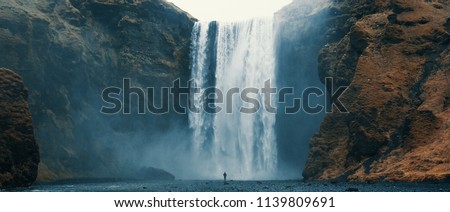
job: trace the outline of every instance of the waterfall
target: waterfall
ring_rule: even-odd
[[[209,88],[213,87],[220,90],[224,97],[224,102],[209,102],[221,107],[222,111],[215,113],[209,113],[205,110],[191,111],[189,115],[190,126],[193,131],[192,150],[201,168],[199,175],[205,178],[214,179],[221,177],[223,172],[227,172],[230,178],[243,180],[252,179],[270,179],[274,176],[277,166],[277,154],[276,137],[274,127],[276,118],[274,113],[267,112],[264,107],[264,97],[261,91],[266,81],[270,80],[272,87],[276,87],[275,70],[275,35],[272,18],[266,19],[255,19],[243,22],[231,23],[207,22],[197,22],[193,29],[191,55],[192,87],[197,88],[202,92]],[[260,91],[251,97],[259,101],[261,108],[254,113],[247,114],[240,112],[240,108],[252,106],[247,102],[242,101],[239,94],[233,95],[232,101],[226,99],[227,92],[234,88],[238,88],[241,93],[246,88],[256,88]],[[191,104],[200,107],[205,103],[205,97],[201,95],[194,95]],[[227,113],[227,109],[232,109],[232,113]],[[274,100],[270,104],[274,106]]]

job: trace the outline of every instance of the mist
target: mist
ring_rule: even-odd
[[[163,156],[173,154],[187,158],[178,165],[184,168],[187,161],[190,169],[177,168],[166,164],[167,169],[181,173],[180,178],[209,179],[220,179],[222,173],[226,171],[228,175],[240,180],[261,179],[299,179],[309,150],[308,141],[319,128],[324,116],[324,111],[317,114],[310,114],[303,111],[295,114],[286,114],[285,109],[291,105],[294,98],[301,97],[301,92],[308,87],[316,87],[325,90],[317,72],[317,58],[320,50],[325,44],[325,39],[320,36],[327,30],[324,26],[327,15],[327,1],[294,1],[295,10],[289,9],[279,11],[273,18],[274,22],[268,22],[274,27],[263,29],[259,18],[238,22],[201,22],[194,26],[191,54],[191,75],[196,85],[202,88],[213,86],[223,91],[235,86],[242,89],[249,86],[262,87],[264,83],[256,79],[270,79],[278,89],[289,87],[294,89],[295,94],[287,97],[286,104],[281,103],[277,105],[277,114],[272,117],[269,113],[259,112],[255,115],[240,115],[236,112],[227,115],[215,114],[189,114],[192,140],[182,147],[178,145],[174,149],[164,144],[153,145],[150,149],[161,150],[171,154],[162,154],[163,161],[158,159],[160,154],[156,151],[151,154],[149,161],[161,161],[155,165],[170,161],[177,163],[177,161]],[[313,98],[311,104],[325,104],[325,98]],[[176,133],[165,137],[176,138],[180,135]],[[242,64],[239,58],[245,58],[246,63]],[[203,99],[198,99],[196,103],[201,103]],[[274,59],[271,65],[270,58]]]
[[[318,130],[324,114],[309,115],[302,113],[288,115],[283,112],[287,105],[279,104],[277,114],[261,112],[246,116],[237,113],[208,119],[203,125],[192,125],[190,113],[180,114],[173,112],[166,114],[137,114],[137,98],[133,94],[131,114],[103,114],[99,111],[104,104],[101,94],[109,86],[121,86],[123,78],[130,78],[133,86],[142,88],[153,87],[157,90],[171,86],[173,81],[180,78],[183,86],[193,77],[192,64],[192,36],[194,21],[184,13],[150,2],[122,7],[112,4],[72,1],[65,3],[49,0],[42,4],[26,0],[24,5],[8,2],[16,7],[31,10],[30,26],[20,25],[9,26],[9,32],[16,33],[20,29],[28,32],[18,38],[24,44],[14,49],[14,55],[28,55],[24,60],[4,60],[4,64],[22,74],[26,85],[30,88],[30,105],[36,137],[41,149],[40,178],[46,180],[73,178],[146,178],[139,175],[141,168],[152,167],[162,169],[172,173],[178,179],[222,179],[222,173],[226,171],[231,179],[299,179],[308,151],[308,140]],[[301,1],[297,0],[267,20],[253,19],[241,22],[217,22],[209,36],[212,49],[219,44],[229,49],[224,51],[211,50],[222,55],[219,61],[217,55],[209,57],[210,73],[206,77],[211,85],[225,89],[236,85],[242,89],[247,86],[262,87],[265,80],[270,79],[276,88],[293,87],[296,94],[287,98],[288,103],[307,86],[323,87],[317,73],[317,55],[326,42],[322,36],[326,29],[327,6],[326,1]],[[209,128],[203,143],[206,150],[195,149],[195,132],[202,127]],[[225,40],[226,36],[217,44],[215,38],[220,30],[234,35],[244,41]],[[246,64],[240,59],[248,54]],[[233,142],[226,142],[228,136],[232,137]],[[66,12],[69,5],[73,13]],[[181,99],[182,104],[187,104],[186,99]],[[321,99],[317,99],[317,103],[323,103]],[[18,64],[13,61],[26,61]],[[216,77],[218,72],[223,78]],[[258,100],[265,100],[259,95]]]
[[[162,127],[158,127],[158,122],[162,117],[155,115],[142,115],[151,121],[144,122],[149,126],[138,126],[133,129],[139,129],[130,136],[127,132],[119,133],[112,127],[110,133],[104,133],[103,141],[114,141],[115,145],[105,142],[100,142],[111,147],[119,162],[120,166],[131,174],[141,167],[154,167],[163,169],[175,175],[177,179],[222,179],[222,172],[227,172],[230,179],[248,180],[253,179],[299,179],[309,150],[309,139],[318,131],[324,116],[324,111],[317,114],[309,114],[303,111],[295,114],[286,114],[285,109],[291,106],[294,98],[301,97],[301,91],[308,87],[317,87],[324,90],[324,86],[318,76],[317,65],[317,58],[320,50],[326,43],[325,39],[321,37],[326,31],[325,23],[328,11],[326,1],[295,1],[296,6],[276,13],[273,19],[274,69],[274,75],[270,77],[275,83],[277,88],[290,87],[294,89],[295,95],[287,96],[286,103],[277,104],[277,113],[274,117],[273,130],[275,144],[271,149],[276,153],[266,153],[277,157],[269,159],[276,166],[272,169],[268,169],[266,164],[258,168],[256,161],[264,160],[263,150],[257,148],[256,144],[267,138],[270,146],[270,138],[259,137],[258,132],[269,131],[270,124],[255,120],[246,131],[239,115],[233,114],[226,116],[204,114],[202,120],[197,127],[187,123],[192,118],[193,114],[178,114]],[[203,75],[193,74],[191,69],[191,78],[204,78],[208,86],[215,86],[219,88],[224,79],[217,78],[217,73],[220,68],[216,63],[220,63],[220,52],[212,53],[218,49],[211,43],[218,43],[217,38],[221,26],[226,25],[219,22],[210,22],[210,30],[207,35],[211,40],[210,44],[206,44],[210,50],[210,62],[201,62],[207,70]],[[231,84],[243,88],[249,84],[235,84],[237,79],[231,80],[229,72],[241,70],[235,65],[227,70],[227,79]],[[245,143],[255,148],[246,154],[245,149],[233,149]],[[313,98],[311,105],[319,104],[324,105],[326,100],[322,98]],[[242,134],[238,133],[238,129],[230,128],[230,124],[237,126],[241,126]],[[229,139],[222,141],[219,135],[226,132]],[[244,26],[245,22],[236,22],[236,26]],[[251,133],[254,140],[246,140]],[[253,86],[263,86],[261,81]],[[191,51],[191,67],[194,62]],[[197,143],[201,143],[202,147],[196,148]],[[194,136],[200,132],[201,137]],[[250,71],[244,66],[243,70]],[[234,24],[227,21],[227,25]],[[252,117],[245,116],[247,120]]]
[[[296,114],[285,114],[286,107],[292,106],[293,98],[301,97],[301,91],[308,87],[316,87],[324,90],[323,79],[319,79],[318,68],[318,57],[320,49],[326,44],[326,40],[323,36],[327,30],[326,24],[329,11],[327,9],[329,4],[328,0],[318,1],[298,0],[276,13],[275,18],[277,29],[277,66],[276,71],[277,85],[280,87],[290,87],[294,89],[296,95],[286,96],[287,104],[281,103],[278,107],[276,129],[279,157],[279,177],[287,179],[296,179],[301,178],[301,174],[308,155],[310,138],[318,131],[325,114],[323,110],[318,114],[308,114],[303,111]],[[315,102],[310,105],[318,104],[325,105],[325,98],[315,98]]]

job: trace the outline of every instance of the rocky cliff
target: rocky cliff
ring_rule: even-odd
[[[4,68],[0,68],[0,156],[0,188],[19,187],[28,186],[36,180],[39,161],[39,149],[34,137],[31,114],[27,104],[28,91],[24,85],[21,77],[12,71]]]
[[[35,129],[36,139],[41,148],[41,164],[39,170],[39,180],[48,180],[87,177],[121,177],[130,168],[128,164],[142,153],[142,145],[153,142],[152,134],[162,133],[178,123],[183,123],[187,126],[187,117],[183,115],[169,114],[158,116],[150,114],[137,116],[133,106],[131,115],[106,115],[99,113],[103,104],[101,96],[102,90],[109,86],[122,87],[122,78],[130,78],[133,87],[157,87],[172,86],[172,81],[180,77],[183,83],[189,78],[189,53],[191,29],[194,21],[190,16],[164,0],[66,0],[62,1],[50,0],[36,1],[12,0],[0,1],[0,65],[17,71],[23,78],[29,89],[29,100]]]
[[[330,27],[328,32],[336,41],[331,40],[321,51],[319,58],[319,78],[334,77],[337,81],[336,86],[350,86],[340,100],[350,113],[335,112],[326,116],[320,130],[310,141],[310,150],[303,176],[308,180],[390,181],[445,181],[450,179],[450,60],[450,1],[412,1],[406,0],[384,1],[379,0],[371,1],[333,1],[330,16]]]
[[[318,63],[317,59],[321,49],[327,42],[327,37],[333,37],[327,33],[329,27],[326,25],[332,21],[328,19],[330,11],[328,1],[324,0],[309,1],[297,0],[286,6],[275,14],[275,22],[277,30],[276,48],[277,54],[276,84],[278,88],[292,88],[297,92],[302,91],[308,87],[323,87],[318,75],[317,70]],[[276,134],[277,135],[278,161],[281,170],[292,170],[291,174],[287,172],[280,174],[287,178],[297,178],[299,174],[297,170],[302,170],[306,161],[306,157],[308,153],[308,141],[319,128],[324,116],[324,112],[312,115],[302,111],[295,114],[286,114],[285,110],[293,105],[294,98],[298,98],[301,94],[294,95],[286,95],[286,103],[278,103],[277,107]]]

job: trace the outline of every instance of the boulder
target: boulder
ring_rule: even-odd
[[[137,175],[135,177],[136,179],[155,180],[175,180],[175,176],[168,172],[164,170],[152,167],[143,167],[145,168],[141,168]]]
[[[38,166],[40,160],[39,149],[34,136],[31,114],[27,103],[28,93],[27,89],[24,84],[21,77],[14,72],[4,68],[0,68],[0,188],[24,187],[29,186],[35,181],[37,176]]]

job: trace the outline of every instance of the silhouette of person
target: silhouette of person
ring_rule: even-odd
[[[225,171],[223,174],[224,180],[224,184],[226,184],[226,180],[227,174]]]

